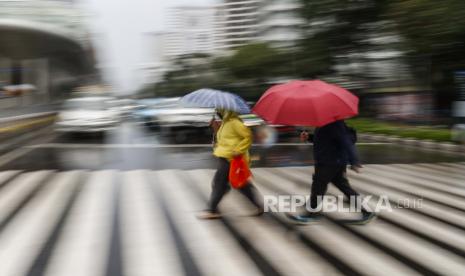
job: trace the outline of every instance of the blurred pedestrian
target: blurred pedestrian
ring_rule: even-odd
[[[222,121],[221,125],[217,131],[216,138],[216,143],[214,147],[214,154],[217,158],[217,170],[213,178],[212,189],[208,205],[208,209],[197,216],[201,219],[215,219],[221,217],[218,210],[218,206],[222,198],[230,189],[229,181],[228,179],[231,159],[242,154],[248,163],[250,162],[249,153],[249,149],[252,143],[252,132],[242,121],[235,112],[222,109],[217,109],[217,115]],[[258,193],[253,184],[249,182],[241,189],[237,190],[248,198],[257,208],[255,215],[261,215],[264,211],[261,203],[258,199]]]
[[[315,167],[309,202],[311,209],[316,210],[319,204],[318,198],[322,199],[326,192],[329,183],[333,183],[348,199],[357,199],[360,195],[351,187],[347,178],[346,171],[347,165],[350,164],[350,169],[358,173],[360,173],[362,167],[359,160],[355,145],[356,139],[356,135],[355,130],[349,128],[342,119],[319,127],[315,128],[313,135],[309,134],[306,130],[300,134],[301,141],[308,141],[313,142],[313,150],[315,163]],[[302,222],[309,222],[317,220],[321,217],[319,212],[312,212],[308,211],[304,214],[295,217]],[[373,218],[375,214],[362,208],[362,221],[367,221]]]

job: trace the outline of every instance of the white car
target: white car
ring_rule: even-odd
[[[167,130],[191,129],[200,128],[207,128],[215,113],[214,109],[210,108],[201,108],[185,107],[179,102],[180,98],[168,98],[164,99],[160,99],[154,102],[147,108],[138,112],[138,116],[147,126],[156,127]]]
[[[84,97],[80,98],[76,98],[68,100],[65,103],[63,109],[59,114],[55,127],[56,131],[62,132],[101,133],[116,128],[120,122],[120,119],[118,111],[114,110],[109,103],[114,98],[106,97]]]

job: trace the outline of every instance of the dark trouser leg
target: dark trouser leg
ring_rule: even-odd
[[[351,196],[355,201],[360,196],[358,192],[357,192],[351,187],[346,174],[346,166],[340,168],[334,178],[333,177],[332,183],[350,200],[351,200]],[[365,209],[361,211],[365,212]]]
[[[230,189],[228,181],[229,173],[229,162],[223,158],[218,158],[218,165],[217,170],[213,179],[212,186],[212,190],[210,198],[208,207],[210,211],[215,212],[217,211],[217,207],[219,203],[223,197]]]
[[[315,166],[315,171],[313,177],[313,182],[311,188],[310,203],[310,207],[315,210],[318,206],[318,198],[322,199],[327,190],[328,183],[331,181],[334,175],[334,170],[332,167],[322,166]]]
[[[339,168],[332,181],[332,182],[349,200],[351,196],[359,196],[359,195],[350,185],[348,180],[346,176],[346,166]]]
[[[261,201],[260,202],[258,198],[259,194],[256,188],[249,182],[244,188],[237,190],[245,196],[258,208],[263,208]]]

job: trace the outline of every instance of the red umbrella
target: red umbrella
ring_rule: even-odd
[[[253,108],[253,112],[263,118],[269,123],[274,124],[302,126],[321,126],[335,121],[352,117],[358,114],[358,98],[348,91],[340,87],[318,80],[310,81],[292,81],[284,84],[276,85],[268,89]]]

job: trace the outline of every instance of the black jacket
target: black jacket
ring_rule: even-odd
[[[314,157],[316,165],[346,165],[348,164],[355,165],[359,164],[356,148],[351,138],[344,121],[340,120],[315,129],[314,135],[312,137]]]

